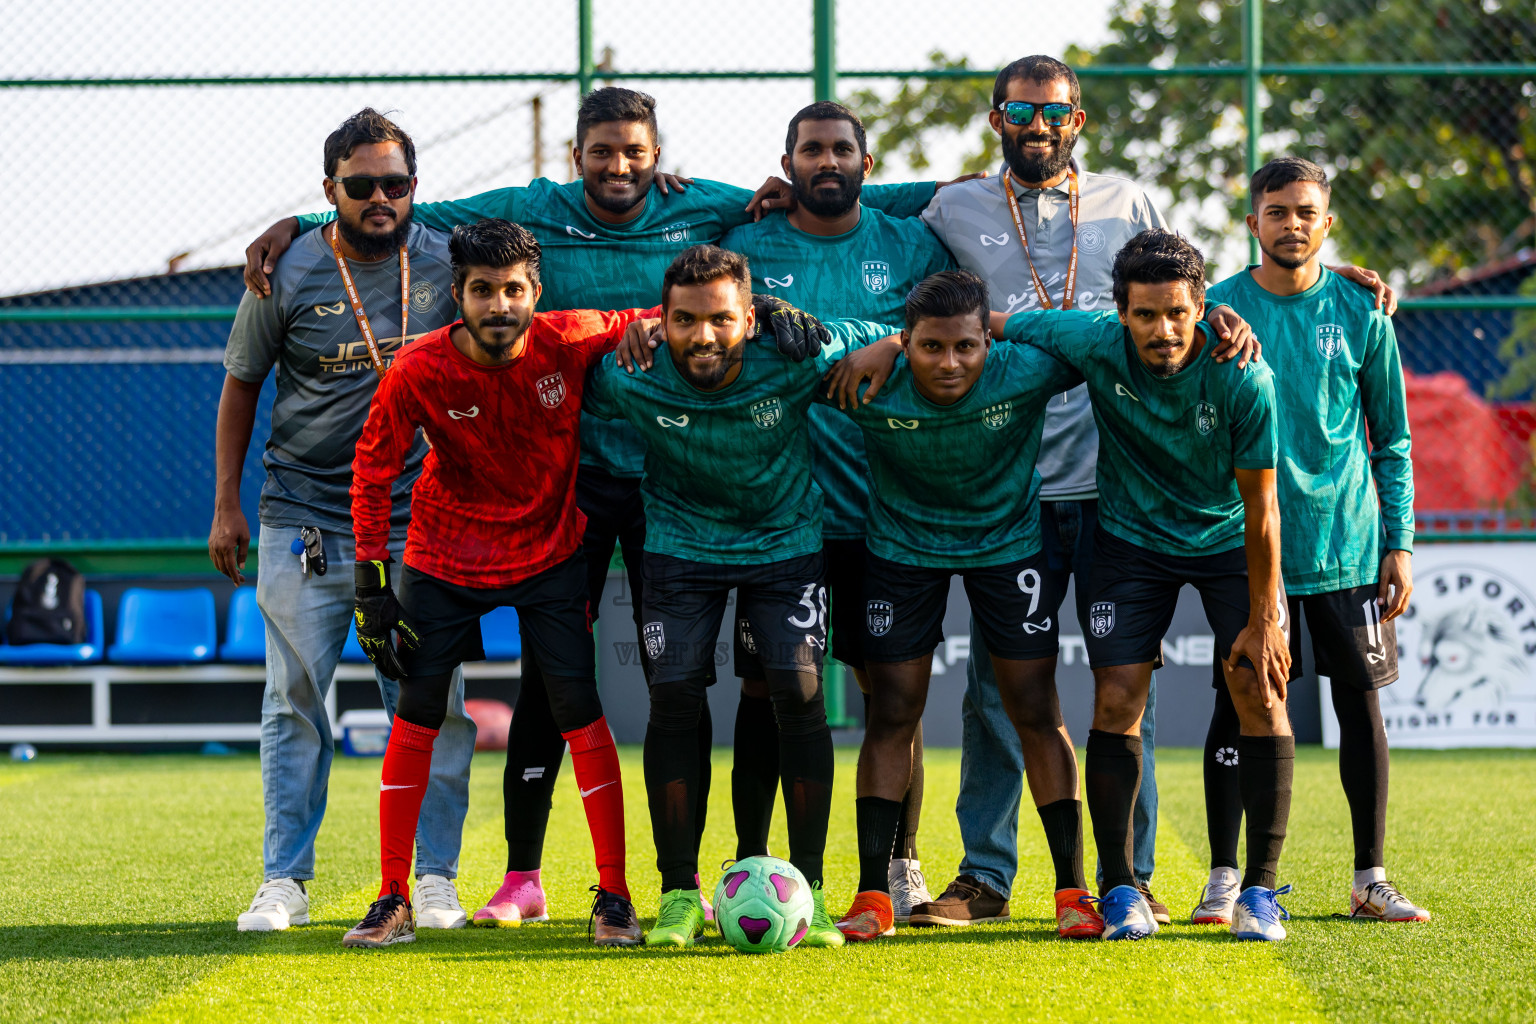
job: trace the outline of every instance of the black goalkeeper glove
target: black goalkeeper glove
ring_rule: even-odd
[[[360,645],[370,660],[383,675],[394,680],[402,678],[406,673],[391,636],[391,630],[398,634],[400,646],[408,650],[417,650],[420,642],[417,634],[404,618],[399,604],[391,588],[388,561],[357,561],[354,570],[357,636]]]
[[[772,296],[753,294],[753,303],[760,338],[772,337],[780,353],[795,362],[815,357],[824,345],[831,344],[831,335],[818,319],[782,300]]]

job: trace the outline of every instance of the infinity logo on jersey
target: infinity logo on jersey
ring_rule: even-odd
[[[883,636],[887,634],[893,625],[893,607],[890,602],[881,600],[870,600],[867,604],[867,622],[869,633],[873,636]]]
[[[596,239],[596,233],[590,233],[582,231],[571,225],[566,225],[566,230],[569,235],[573,237],[579,237],[588,240]]]
[[[675,419],[672,419],[662,415],[656,415],[657,423],[664,428],[678,427],[676,428],[685,428],[689,422],[689,416],[685,414]]]
[[[643,628],[643,639],[647,654],[653,660],[659,658],[663,652],[666,644],[663,624],[657,620],[645,624]]]
[[[1139,398],[1132,392],[1128,389],[1120,382],[1116,382],[1115,389],[1116,394],[1130,398],[1139,403]]]
[[[557,373],[539,379],[536,383],[536,388],[541,402],[546,408],[553,409],[559,406],[567,395],[562,373]]]
[[[1009,236],[1005,233],[994,236],[983,234],[979,235],[979,239],[983,247],[994,245],[1002,246],[1007,244],[1009,240]]]
[[[1203,436],[1208,435],[1214,430],[1217,424],[1217,415],[1215,407],[1209,402],[1203,401],[1198,404],[1196,412],[1196,426],[1198,433]]]
[[[787,274],[783,279],[776,279],[769,277],[764,278],[765,285],[769,288],[777,288],[781,287],[786,288],[792,286],[794,282],[794,278],[793,274]]]
[[[332,306],[318,305],[312,306],[317,316],[322,317],[326,315],[338,315],[344,312],[346,305],[344,301],[339,301]]]
[[[876,260],[865,260],[862,264],[863,283],[868,291],[875,294],[885,293],[890,284],[890,269],[887,262]]]
[[[755,424],[762,429],[772,429],[780,423],[782,418],[782,407],[778,396],[754,403],[749,407]]]
[[[988,407],[982,411],[982,421],[984,426],[992,430],[999,430],[1011,420],[1011,400]]]
[[[1093,636],[1101,638],[1108,635],[1113,630],[1115,622],[1115,606],[1113,602],[1097,602],[1090,607],[1089,626]]]
[[[410,308],[418,313],[425,313],[431,310],[437,301],[438,292],[434,284],[429,281],[419,281],[412,286],[410,294]]]
[[[1345,348],[1345,335],[1342,326],[1330,323],[1318,325],[1316,329],[1316,344],[1319,352],[1324,358],[1332,360]]]
[[[451,419],[455,420],[478,417],[479,413],[478,406],[476,405],[465,411],[460,411],[451,409],[447,410],[448,415]]]
[[[909,420],[904,420],[893,418],[888,418],[887,423],[889,428],[895,430],[903,429],[910,430],[918,429],[920,421],[915,419]]]
[[[1050,616],[1047,616],[1042,624],[1036,624],[1025,621],[1022,624],[1022,628],[1027,635],[1031,635],[1041,632],[1049,631],[1052,626],[1052,620]]]

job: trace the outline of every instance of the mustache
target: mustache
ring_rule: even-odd
[[[1287,235],[1276,240],[1276,244],[1307,244],[1310,240],[1308,237],[1299,235]]]
[[[832,182],[840,185],[848,183],[848,177],[840,172],[834,171],[820,172],[810,179],[810,184],[813,186],[820,183],[827,182]]]
[[[393,208],[387,205],[375,204],[368,207],[363,210],[361,217],[365,219],[377,213],[385,214],[392,219],[397,219],[398,216]]]
[[[605,174],[600,176],[600,180],[607,182],[617,182],[636,183],[638,180],[638,175],[632,173],[627,175],[619,175]]]
[[[726,352],[726,348],[718,344],[711,344],[700,346],[690,346],[686,351],[687,357],[722,355]]]
[[[518,325],[519,321],[517,317],[503,316],[493,316],[482,319],[478,324],[482,327],[514,327]]]

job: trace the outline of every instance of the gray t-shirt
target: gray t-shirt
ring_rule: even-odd
[[[987,283],[993,308],[1008,314],[1040,308],[1038,298],[1003,191],[1002,166],[994,175],[941,188],[921,216],[963,267],[976,273]],[[1131,237],[1148,228],[1165,226],[1164,220],[1140,186],[1125,178],[1080,171],[1077,278],[1074,310],[1112,309],[1112,268],[1115,255]],[[1050,401],[1037,466],[1042,479],[1042,500],[1096,497],[1097,432],[1086,386],[1080,386]],[[1054,305],[1059,309],[1073,242],[1067,180],[1046,190],[1016,189],[1015,193],[1028,237],[1032,259]]]
[[[224,366],[234,378],[257,384],[277,366],[277,390],[263,462],[267,472],[257,515],[264,526],[310,526],[350,536],[352,532],[350,493],[353,454],[378,381],[324,230],[303,234],[280,259],[271,278],[271,294],[262,300],[247,292],[242,298],[226,348]],[[394,256],[375,262],[349,261],[349,267],[386,365],[402,345],[453,322],[458,314],[451,292],[452,278],[446,234],[415,224],[407,240],[411,271],[409,337],[401,338],[399,260]],[[404,542],[410,495],[428,446],[418,439],[393,490],[392,542]]]

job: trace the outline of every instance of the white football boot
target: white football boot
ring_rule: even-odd
[[[428,874],[420,877],[412,894],[417,928],[436,929],[454,929],[466,927],[466,913],[460,904],[453,881],[443,876]]]
[[[926,886],[926,880],[921,870],[920,861],[916,859],[893,858],[888,865],[888,891],[891,898],[895,922],[904,924],[908,923],[912,907],[919,904],[932,902],[933,898]]]
[[[1222,867],[1212,870],[1209,880],[1202,892],[1201,901],[1191,914],[1191,924],[1231,925],[1234,908],[1240,889],[1240,877],[1236,869]]]
[[[307,925],[309,921],[309,899],[302,882],[291,877],[265,881],[258,889],[247,911],[237,917],[237,931],[282,931],[293,925]]]
[[[1430,911],[1415,905],[1399,892],[1391,882],[1383,880],[1370,883],[1363,889],[1352,887],[1351,900],[1351,916],[1391,922],[1400,921],[1427,921],[1431,919]]]
[[[1275,890],[1256,885],[1243,890],[1236,901],[1230,931],[1236,938],[1244,940],[1277,941],[1287,938],[1287,931],[1281,923],[1282,919],[1289,919],[1289,913],[1277,902],[1277,897],[1290,892],[1290,884]]]

